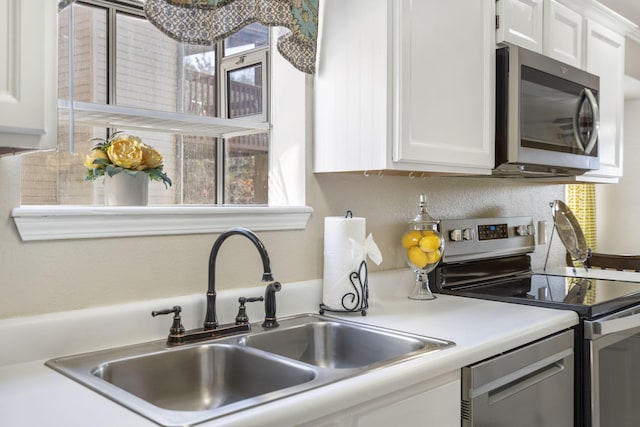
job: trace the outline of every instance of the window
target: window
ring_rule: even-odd
[[[60,84],[59,97],[59,146],[57,152],[22,155],[22,206],[12,209],[12,217],[22,239],[26,241],[209,233],[223,231],[233,226],[244,226],[255,230],[297,230],[305,228],[314,209],[305,206],[305,156],[311,113],[311,78],[298,70],[276,51],[275,40],[280,29],[271,27],[267,33],[257,25],[249,26],[212,47],[182,45],[161,34],[142,18],[138,0],[78,0],[73,3],[73,56],[69,56],[68,6],[59,15]],[[83,161],[91,145],[89,138],[106,136],[108,131],[117,129],[133,132],[163,152],[166,170],[175,183],[168,191],[159,183],[150,184],[150,206],[130,209],[103,207],[102,183],[85,183]],[[243,94],[223,103],[222,91],[229,93],[229,85],[246,85],[247,81],[262,84],[262,99],[248,99]],[[120,35],[120,57],[114,57],[118,22],[120,26],[133,25],[136,31],[128,37]],[[126,69],[127,60],[132,78],[138,78],[139,85],[125,86],[125,80],[116,81],[115,71]],[[144,66],[136,62],[143,55],[154,58],[171,53],[171,60]],[[110,121],[118,121],[118,127],[107,128],[105,117]],[[65,108],[71,94],[76,109]],[[69,129],[69,116],[74,114],[74,127]],[[227,82],[221,78],[228,70],[231,74]],[[73,154],[69,152],[70,140],[76,146]],[[254,168],[246,174],[246,163]],[[235,118],[221,118],[228,112]],[[211,136],[224,135],[224,140]],[[137,104],[143,98],[147,103]]]
[[[269,203],[269,165],[271,138],[267,125],[262,130],[223,139],[205,131],[195,132],[189,122],[200,123],[203,117],[222,117],[247,122],[267,123],[269,119],[269,29],[257,23],[245,27],[222,42],[209,46],[193,46],[175,42],[146,21],[140,5],[135,1],[79,0],[59,12],[59,97],[62,107],[59,115],[58,148],[55,152],[36,153],[22,156],[21,205],[99,205],[103,203],[103,185],[100,179],[94,183],[85,182],[83,160],[93,144],[91,138],[103,138],[116,129],[137,135],[163,154],[165,171],[175,184],[168,189],[157,182],[149,186],[149,203],[153,205],[265,205]],[[133,114],[126,125],[110,126],[109,110],[91,115],[64,108],[64,102],[70,100],[89,105],[100,111],[101,106],[115,106]],[[183,126],[179,132],[170,128],[148,130],[144,112],[159,111],[180,119]]]

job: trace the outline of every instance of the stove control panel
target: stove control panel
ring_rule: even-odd
[[[478,234],[479,240],[484,240],[503,239],[508,238],[508,226],[505,222],[501,224],[478,225]]]
[[[535,230],[532,217],[506,217],[504,218],[483,218],[448,220],[442,220],[439,225],[441,231],[446,238],[443,262],[478,259],[533,252],[535,245]]]

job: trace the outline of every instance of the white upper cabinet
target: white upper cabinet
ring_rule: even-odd
[[[496,29],[496,43],[506,42],[514,44],[536,52],[542,53],[543,37],[543,0],[500,0],[496,2],[496,12],[497,16]]]
[[[583,32],[583,17],[578,13],[559,3],[555,0],[545,0],[544,8],[545,10],[544,29],[544,54],[555,59],[578,68],[582,68]]]
[[[57,2],[52,0],[0,0],[0,155],[27,150],[55,148],[57,131]]]
[[[599,95],[600,117],[599,146],[600,170],[587,173],[585,177],[605,177],[613,178],[622,176],[624,101],[624,71],[625,41],[624,37],[604,26],[589,19],[586,22],[587,35],[586,70],[591,73],[600,76],[600,90]]]
[[[492,0],[473,1],[461,8],[457,2],[394,0],[324,0],[321,4],[321,33],[318,71],[315,79],[314,172],[394,171],[399,172],[474,174],[489,174],[494,162],[495,5]]]

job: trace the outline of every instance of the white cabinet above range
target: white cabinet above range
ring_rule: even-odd
[[[555,0],[545,0],[544,18],[545,26],[543,47],[544,45],[544,54],[557,60],[578,68],[583,68],[583,16],[577,12],[559,3]]]
[[[456,2],[393,0],[326,0],[321,3],[322,10],[319,66],[315,79],[314,172],[355,172],[380,171],[393,173],[458,174],[490,174],[494,161],[495,5],[492,0],[473,1],[461,9]]]
[[[517,45],[542,54],[543,36],[543,0],[501,0],[496,2],[496,43],[506,42]]]

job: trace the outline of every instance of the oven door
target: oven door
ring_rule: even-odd
[[[590,399],[591,415],[591,427],[606,427],[610,426],[623,427],[637,426],[640,414],[640,306],[594,321],[585,321],[585,333],[590,359],[590,373],[591,395]]]

